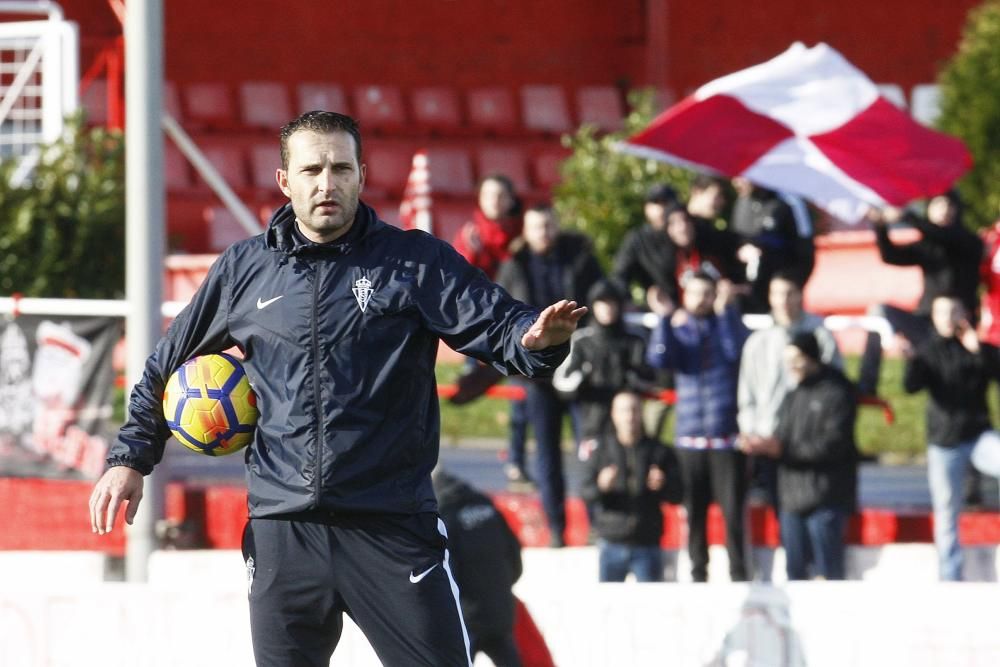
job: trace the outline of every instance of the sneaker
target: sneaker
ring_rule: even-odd
[[[509,482],[514,483],[532,483],[532,479],[522,465],[514,463],[508,463],[504,465],[504,472]]]

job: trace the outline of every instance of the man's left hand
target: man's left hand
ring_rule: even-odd
[[[554,304],[546,307],[522,338],[521,343],[527,350],[539,350],[566,342],[575,330],[579,321],[589,310],[585,307],[578,307],[575,301],[562,300]]]

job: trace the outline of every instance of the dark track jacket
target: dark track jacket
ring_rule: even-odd
[[[261,412],[254,442],[246,451],[250,516],[261,517],[308,511],[410,513],[437,510],[429,475],[438,457],[440,425],[434,370],[439,338],[455,349],[507,372],[549,376],[568,353],[568,344],[536,352],[525,350],[519,341],[540,311],[515,300],[460,257],[450,245],[420,231],[402,231],[379,220],[370,207],[360,204],[353,227],[342,243],[314,245],[297,234],[290,204],[276,211],[265,233],[229,247],[215,263],[190,304],[181,312],[146,363],[145,374],[132,393],[129,418],[109,453],[108,464],[129,466],[147,475],[161,458],[168,433],[160,405],[164,385],[171,372],[190,357],[238,346],[245,354],[244,364]]]

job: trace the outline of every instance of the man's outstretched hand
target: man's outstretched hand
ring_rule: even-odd
[[[575,330],[579,321],[589,310],[585,307],[578,307],[575,301],[562,300],[547,307],[541,313],[538,318],[522,338],[521,343],[527,350],[539,350],[566,342]]]

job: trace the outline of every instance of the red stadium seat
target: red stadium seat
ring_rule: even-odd
[[[472,219],[473,212],[475,208],[475,202],[471,200],[467,201],[441,201],[435,200],[432,209],[432,231],[435,236],[451,243],[463,225]]]
[[[576,94],[578,117],[581,124],[590,124],[603,131],[610,132],[622,129],[625,112],[621,96],[618,90],[612,86],[589,86],[580,88]]]
[[[220,82],[201,82],[187,85],[183,91],[185,106],[184,118],[199,127],[209,127],[230,128],[237,125],[234,103],[227,85]]]
[[[375,198],[391,196],[397,198],[401,196],[405,187],[410,170],[415,149],[412,144],[382,141],[383,142],[368,142],[364,148],[364,161],[367,166],[365,194]]]
[[[262,128],[276,131],[292,119],[292,112],[287,89],[285,84],[277,82],[242,82],[239,87],[241,112],[243,123],[248,126],[255,128]]]
[[[277,192],[276,171],[280,166],[280,152],[274,142],[256,144],[250,148],[250,183],[255,188],[271,192]]]
[[[80,103],[85,113],[87,124],[91,126],[106,125],[108,117],[107,100],[107,83],[106,79],[94,79],[83,92]]]
[[[165,183],[168,191],[175,191],[187,189],[191,186],[191,179],[187,161],[183,154],[169,140],[164,143],[164,163]]]
[[[427,150],[429,177],[432,195],[461,196],[471,195],[475,190],[475,181],[472,168],[472,163],[468,152],[460,148],[454,148],[435,147]]]
[[[437,86],[433,87],[421,87],[414,90],[411,97],[414,119],[418,128],[433,132],[456,132],[462,129],[462,120],[459,105],[458,97],[454,90],[444,87]]]
[[[346,114],[350,113],[346,95],[341,86],[334,83],[308,82],[299,84],[297,88],[297,100],[298,106],[297,110],[299,114],[314,110],[332,111]]]
[[[517,146],[503,145],[481,146],[477,153],[477,172],[480,180],[485,177],[492,174],[503,174],[512,180],[517,191],[522,194],[533,189],[526,165],[527,161],[524,151]]]
[[[469,90],[467,94],[468,113],[470,124],[476,129],[487,132],[512,133],[517,132],[520,127],[514,99],[509,90],[501,87],[484,87]]]
[[[233,243],[249,238],[250,234],[239,223],[234,215],[225,206],[210,206],[204,210],[204,220],[208,230],[207,235],[209,250],[213,252],[220,252]]]
[[[213,143],[201,147],[202,152],[219,173],[229,186],[235,190],[246,190],[250,185],[247,173],[244,154],[241,148],[231,144]]]
[[[547,191],[560,182],[561,178],[560,169],[561,162],[568,156],[568,151],[556,149],[548,149],[538,153],[534,156],[533,163],[535,182],[539,189]]]
[[[563,89],[557,85],[526,85],[521,88],[522,115],[524,127],[531,131],[549,134],[559,134],[569,132],[574,129]]]
[[[177,86],[173,82],[165,81],[163,88],[163,107],[165,112],[169,114],[175,120],[179,122],[183,119],[181,107],[180,96]]]
[[[407,127],[407,117],[404,108],[402,94],[397,87],[389,85],[365,85],[357,87],[354,91],[354,107],[363,131],[385,131],[389,132],[402,130]]]

